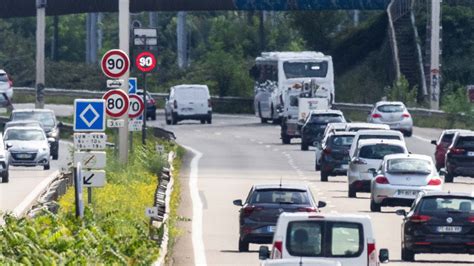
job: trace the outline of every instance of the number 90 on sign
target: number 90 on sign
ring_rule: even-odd
[[[151,72],[156,66],[157,62],[156,58],[154,54],[148,51],[145,51],[138,54],[135,61],[136,65],[137,68],[142,72]]]

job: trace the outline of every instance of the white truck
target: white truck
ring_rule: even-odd
[[[292,88],[288,88],[282,95],[282,106],[280,110],[281,126],[281,138],[283,144],[290,144],[292,138],[300,138],[300,130],[308,114],[313,110],[326,110],[331,108],[331,94],[329,90],[324,87],[318,85],[316,80],[312,80],[309,82],[304,82],[300,84],[296,84]]]

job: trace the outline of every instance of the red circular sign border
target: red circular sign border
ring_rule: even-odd
[[[129,99],[128,94],[123,91],[119,89],[112,89],[114,90],[110,90],[105,93],[102,98],[102,100],[103,98],[106,102],[108,98],[109,97],[114,94],[118,94],[123,98],[125,103],[124,104],[125,106],[123,110],[116,114],[112,114],[106,107],[106,114],[110,116],[116,118],[122,117],[124,114],[128,112],[129,106]]]
[[[153,53],[146,51],[144,51],[142,52],[136,56],[135,63],[135,64],[138,69],[139,70],[146,73],[150,72],[156,67],[157,63],[157,59]],[[147,55],[153,58],[153,65],[147,68],[141,67],[139,63],[139,59],[146,55]]]
[[[127,54],[123,51],[119,49],[114,49],[107,51],[104,55],[101,60],[101,67],[104,74],[108,77],[114,79],[116,79],[121,77],[129,70],[130,66],[130,60]],[[125,59],[125,65],[124,70],[117,74],[114,74],[108,71],[106,67],[106,62],[108,58],[113,55],[118,55],[123,58]]]
[[[135,94],[131,94],[130,96],[129,94],[129,98],[134,98],[139,99],[140,105],[140,107],[141,111],[137,113],[138,114],[132,116],[132,115],[129,114],[129,118],[133,118],[131,119],[138,117],[143,113],[145,109],[145,105],[142,98],[139,96]]]

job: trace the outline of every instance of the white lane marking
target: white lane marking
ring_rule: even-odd
[[[415,135],[413,135],[413,137],[418,139],[422,141],[430,143],[431,141],[431,140]]]
[[[51,175],[46,178],[31,191],[17,207],[13,210],[13,214],[17,217],[21,217],[25,213],[27,209],[41,194],[56,177],[60,174],[60,170],[55,170]]]
[[[255,139],[250,139],[251,142],[255,142]]]
[[[265,145],[266,148],[271,148],[271,146],[269,145]]]
[[[337,213],[339,212],[335,210],[331,210],[330,213]]]
[[[277,148],[273,149],[274,152],[278,152],[279,150],[280,149],[275,149]]]
[[[260,141],[260,142],[257,143],[261,145],[264,143]]]
[[[190,147],[184,146],[183,147],[195,154],[191,162],[190,169],[191,167],[189,178],[189,185],[192,203],[193,205],[192,234],[192,239],[194,255],[194,259],[195,265],[200,265],[207,266],[204,244],[203,237],[203,205],[199,194],[198,185],[198,168],[199,160],[204,155],[200,152]]]
[[[215,132],[214,134],[219,136],[223,134],[220,132]]]

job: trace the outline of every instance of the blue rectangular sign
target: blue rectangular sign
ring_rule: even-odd
[[[129,79],[129,89],[128,93],[129,95],[132,94],[136,94],[137,92],[138,87],[137,84],[137,78],[132,78],[134,77],[130,78]]]
[[[76,99],[74,102],[74,131],[91,132],[101,131],[105,131],[106,117],[105,100],[99,99]]]

